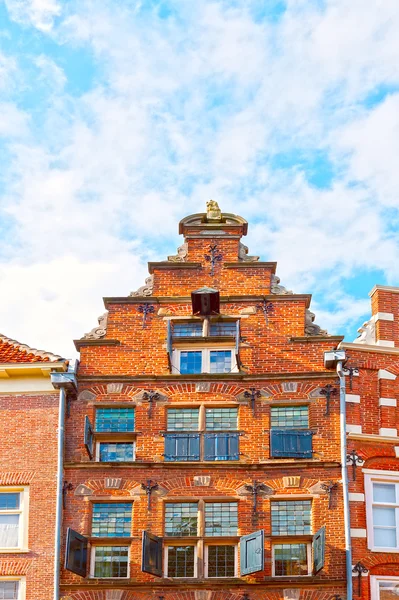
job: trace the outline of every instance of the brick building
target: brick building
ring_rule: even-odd
[[[399,415],[397,404],[399,393],[399,288],[376,285],[371,292],[372,318],[359,329],[360,336],[352,343],[342,343],[340,347],[345,348],[348,359],[346,366],[346,382],[349,491],[351,526],[354,597],[376,600],[386,600],[397,597],[399,592]]]
[[[50,371],[63,373],[67,368],[67,362],[59,356],[32,348],[0,335],[0,598],[15,600],[49,600],[53,599],[54,557],[54,541],[56,501],[57,451],[57,432],[59,395],[51,384]]]
[[[185,238],[176,255],[149,265],[149,275],[143,287],[127,296],[104,298],[107,313],[99,321],[99,326],[74,343],[80,352],[77,398],[66,421],[65,479],[74,486],[67,493],[63,532],[66,554],[60,589],[63,600],[178,600],[329,599],[335,594],[345,597],[345,555],[340,457],[339,398],[336,373],[323,368],[323,353],[336,347],[343,338],[330,336],[313,322],[314,316],[309,310],[310,295],[297,295],[284,288],[275,274],[276,264],[249,255],[241,240],[247,232],[247,222],[240,216],[222,213],[211,200],[207,212],[183,218],[178,229]]]

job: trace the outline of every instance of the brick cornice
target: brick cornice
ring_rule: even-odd
[[[381,346],[364,344],[359,344],[347,342],[343,342],[339,344],[339,349],[348,349],[356,351],[371,352],[386,354],[390,354],[399,355],[399,348],[385,346]]]
[[[226,462],[216,463],[213,461],[202,461],[178,463],[167,462],[131,462],[127,463],[113,462],[91,462],[73,462],[65,463],[65,469],[92,469],[96,470],[101,469],[123,470],[127,468],[130,469],[141,469],[146,468],[179,470],[189,468],[194,468],[197,472],[199,468],[208,468],[226,470]],[[228,467],[235,470],[239,469],[248,470],[268,470],[292,468],[300,469],[309,468],[336,468],[340,467],[340,463],[336,461],[328,461],[300,459],[272,459],[256,463],[241,463],[234,461],[229,461]]]
[[[136,376],[112,374],[114,375],[79,375],[79,383],[85,382],[112,383],[121,382],[125,383],[146,382],[164,382],[166,386],[171,383],[175,383],[179,384],[184,383],[205,381],[211,383],[223,383],[231,381],[233,383],[244,381],[256,382],[257,381],[271,381],[275,380],[282,381],[294,380],[292,381],[313,380],[336,379],[337,376],[335,372],[327,371],[322,371],[318,372],[277,373],[253,374],[237,373],[215,374],[203,373],[195,375],[164,374],[162,375],[138,375]]]

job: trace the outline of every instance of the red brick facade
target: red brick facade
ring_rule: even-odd
[[[179,224],[186,243],[176,258],[148,265],[152,277],[139,295],[104,299],[108,314],[107,331],[78,341],[81,356],[78,377],[78,395],[66,424],[65,477],[74,487],[67,493],[63,533],[69,527],[89,539],[89,554],[98,546],[129,546],[129,577],[107,579],[88,575],[84,578],[65,569],[62,574],[61,588],[63,600],[145,600],[161,597],[167,600],[220,600],[300,598],[326,600],[336,594],[345,597],[345,555],[339,443],[339,394],[331,396],[327,415],[326,399],[321,390],[330,384],[338,391],[336,375],[323,367],[323,352],[335,348],[342,338],[331,337],[315,326],[309,328],[309,295],[294,295],[278,285],[274,263],[262,263],[247,257],[239,239],[246,233],[246,221],[233,215],[223,215],[222,220],[207,220],[205,214],[189,216]],[[232,503],[238,505],[238,525],[236,535],[210,538],[199,528],[199,535],[181,540],[181,546],[195,546],[196,576],[185,578],[155,576],[142,572],[141,542],[143,530],[162,538],[167,549],[179,540],[165,536],[165,506],[169,503]],[[236,460],[207,460],[202,448],[201,460],[167,461],[164,457],[168,409],[197,409],[202,415],[204,408],[238,408],[239,454]],[[173,337],[173,354],[169,353],[168,323],[199,322],[193,316],[190,293],[205,286],[220,291],[220,319],[240,322],[238,366],[227,372],[184,374],[180,352],[202,351],[202,361],[212,349],[231,351],[232,366],[235,362],[235,338],[206,335],[190,339]],[[94,447],[102,441],[136,443],[133,462],[99,461],[89,456],[83,440],[86,415],[94,428],[97,410],[104,408],[135,408],[135,435],[94,433]],[[241,576],[239,556],[235,556],[235,575],[227,577],[206,577],[206,556],[211,544],[237,546],[240,536],[264,530],[264,570]],[[309,422],[307,428],[313,440],[313,450],[307,458],[271,456],[271,409],[307,407]],[[308,575],[272,576],[272,547],[299,545],[310,549],[315,532],[326,527],[325,566],[314,574],[312,557],[308,557]],[[132,527],[129,538],[115,540],[92,536],[93,504],[132,501]],[[311,527],[304,535],[271,535],[271,504],[294,500],[311,501]],[[150,511],[143,484],[158,485],[150,497]],[[254,511],[254,498],[248,486],[262,485]],[[148,392],[159,394],[149,414]],[[258,390],[254,412],[247,394]],[[144,321],[143,306],[151,307]],[[167,558],[162,567],[165,576]]]

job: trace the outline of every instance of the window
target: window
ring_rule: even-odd
[[[95,421],[94,428],[88,415],[85,416],[84,427],[84,444],[88,453],[90,460],[94,459],[101,462],[130,462],[135,460],[135,446],[134,442],[136,435],[134,431],[135,427],[135,409],[129,406],[109,407],[105,406],[96,408]]]
[[[271,501],[271,508],[272,535],[283,535],[287,536],[296,535],[306,535],[311,533],[311,500],[297,500],[295,501]]]
[[[174,350],[174,372],[182,374],[198,374],[203,373],[220,374],[234,372],[238,372],[235,353],[233,349],[214,349],[209,348],[196,350],[182,349],[178,349]]]
[[[238,408],[207,408],[203,407],[197,408],[168,409],[167,416],[167,432],[165,436],[165,451],[164,455],[166,461],[198,461],[202,459],[208,461],[226,461],[239,459],[239,434],[237,430]]]
[[[212,537],[236,536],[238,525],[238,502],[209,502],[201,500],[197,502],[165,503],[165,528],[165,568],[169,577],[195,577],[197,572],[197,556],[202,557],[202,551],[205,546],[205,577],[235,577],[237,566],[237,545],[233,543],[227,544],[216,544],[209,542]],[[178,544],[178,537],[182,538],[193,537],[201,537],[202,543],[194,543]],[[199,535],[203,530],[203,536]]]
[[[28,544],[27,530],[28,514],[28,488],[22,488],[18,489],[12,488],[0,488],[0,550],[12,551],[12,549],[26,549]]]
[[[11,577],[7,577],[5,578],[0,578],[0,600],[23,600],[25,597],[25,578],[20,578],[16,579]]]
[[[294,458],[312,458],[312,438],[313,432],[308,429],[308,406],[280,406],[278,407],[271,407],[271,412],[270,449],[271,457]]]
[[[365,471],[366,510],[367,512],[367,527],[369,548],[375,551],[399,552],[399,473],[395,474],[375,471]]]
[[[95,428],[96,432],[134,432],[134,408],[106,408],[97,408],[96,415]]]
[[[211,336],[236,336],[237,326],[236,321],[224,322],[219,321],[219,322],[210,323],[210,327],[209,331]]]
[[[99,453],[98,456],[100,462],[129,462],[134,461],[134,442],[101,442],[97,444]]]
[[[182,322],[173,321],[173,338],[186,337],[204,337],[211,336],[215,337],[219,336],[228,336],[235,337],[237,332],[237,321],[217,321],[213,322],[205,319],[200,321]]]
[[[311,556],[311,543],[284,543],[282,544],[273,544],[273,576],[279,577],[282,576],[301,576],[310,574]]]
[[[173,326],[173,337],[203,337],[203,321],[196,321],[198,322],[185,323],[181,323],[175,322]]]
[[[399,577],[379,576],[370,576],[371,588],[371,596],[372,600],[391,600],[399,595]]]
[[[92,536],[101,537],[131,537],[132,503],[93,503],[92,516]]]
[[[92,570],[91,574],[93,577],[104,578],[127,578],[129,575],[129,547],[125,546],[94,546],[92,549]]]

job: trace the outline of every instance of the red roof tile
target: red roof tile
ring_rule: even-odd
[[[0,334],[0,363],[23,363],[46,362],[56,362],[60,360],[63,360],[62,357],[42,350],[38,350],[30,347],[17,341]]]

